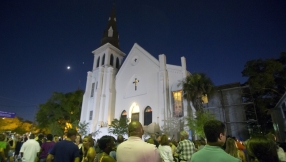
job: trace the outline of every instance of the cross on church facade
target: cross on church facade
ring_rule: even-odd
[[[135,84],[135,92],[137,89],[137,83],[140,81],[136,79],[138,78],[135,78],[135,81],[132,83]]]

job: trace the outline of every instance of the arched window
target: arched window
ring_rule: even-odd
[[[119,58],[117,56],[116,61],[116,68],[119,69]]]
[[[127,113],[124,109],[121,114],[120,119],[123,119],[121,120],[125,119],[126,121],[127,117]]]
[[[95,67],[99,67],[100,59],[100,57],[98,57],[97,62],[97,66]]]
[[[105,61],[105,55],[104,53],[102,60],[102,64],[100,65],[104,65]]]
[[[111,54],[110,59],[110,65],[113,66],[113,61],[114,59],[113,54]]]
[[[144,111],[144,126],[148,125],[152,123],[152,108],[149,106],[147,106]]]

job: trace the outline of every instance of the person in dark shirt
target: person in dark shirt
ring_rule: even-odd
[[[67,133],[67,137],[66,139],[56,143],[53,148],[48,155],[47,160],[47,162],[51,162],[53,159],[53,162],[79,162],[80,160],[79,155],[79,151],[78,146],[75,145],[74,142],[76,138],[77,132],[77,131],[73,129],[69,129]]]

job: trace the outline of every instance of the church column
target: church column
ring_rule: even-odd
[[[80,120],[82,123],[83,121],[88,122],[89,118],[88,120],[88,100],[90,96],[88,95],[92,92],[90,92],[91,86],[92,82],[91,84],[92,78],[92,72],[89,71],[87,74],[86,88],[85,91],[83,98],[83,102],[81,103],[83,103],[81,113],[82,111],[81,115]]]
[[[170,108],[169,89],[168,74],[168,72],[166,66],[166,56],[163,54],[161,54],[160,56],[159,54],[160,72],[159,77],[160,75],[159,82],[159,90],[160,98],[159,96],[160,104],[159,102],[160,108],[160,114],[159,119],[160,117],[159,121],[166,120],[170,117],[171,113]],[[165,121],[164,124],[166,123]]]
[[[97,128],[99,128],[100,123],[101,119],[101,115],[100,115],[102,110],[101,105],[102,90],[103,88],[102,89],[103,84],[102,81],[103,75],[104,71],[103,73],[104,68],[103,67],[99,67],[98,70],[98,75],[97,75],[98,77],[96,83],[97,81],[97,90],[95,87],[96,91],[96,95],[94,97],[94,102],[93,106],[94,104],[93,110],[95,110],[94,112],[94,116],[95,116],[92,122],[94,123],[94,128],[91,128],[94,129],[95,132]]]
[[[182,69],[183,78],[186,78],[187,72],[186,65],[186,61],[185,57],[181,57],[181,61]]]

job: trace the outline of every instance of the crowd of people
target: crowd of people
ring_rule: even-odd
[[[141,122],[133,121],[128,125],[128,139],[124,139],[123,135],[119,135],[116,140],[113,136],[106,135],[95,141],[90,134],[82,138],[74,129],[69,129],[61,141],[58,136],[54,136],[50,134],[45,135],[39,134],[36,138],[34,134],[16,135],[12,138],[8,138],[6,134],[0,134],[0,162],[24,161],[27,162],[115,162],[195,162],[206,162],[208,161],[215,162],[277,162],[286,161],[284,150],[276,144],[276,137],[272,134],[262,135],[253,137],[248,140],[243,142],[233,137],[228,137],[224,123],[217,120],[210,120],[204,124],[204,131],[206,140],[201,140],[193,141],[189,140],[189,135],[187,131],[181,131],[179,143],[166,135],[153,134],[146,141],[142,139],[144,132]]]

